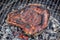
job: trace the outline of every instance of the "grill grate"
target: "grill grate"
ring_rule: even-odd
[[[59,7],[60,7],[60,0],[38,0],[36,1],[36,0],[27,0],[25,1],[25,0],[10,0],[10,1],[6,0],[5,1],[3,0],[1,1],[1,4],[0,4],[0,17],[1,18],[0,21],[2,21],[1,24],[3,24],[5,18],[8,12],[9,13],[12,9],[16,9],[19,8],[20,9],[22,6],[28,5],[30,3],[30,4],[33,4],[33,3],[43,4],[43,5],[46,5],[44,6],[46,8],[48,7],[48,9],[51,11],[51,16],[52,16],[57,19],[57,20],[60,21],[60,14],[59,13],[60,13],[60,8]],[[7,11],[7,10],[9,10]],[[3,21],[2,20],[3,20]]]
[[[49,22],[48,28],[45,30],[45,32],[42,33],[42,35],[40,35],[38,38],[42,40],[45,40],[44,38],[46,35],[49,35],[46,37],[46,40],[50,39],[49,40],[53,40],[50,38],[51,35],[55,34],[56,35],[55,33],[57,32],[55,32],[54,31],[52,32],[52,30],[53,29],[52,26],[55,28],[55,26],[58,26],[59,27],[60,26],[59,24],[60,24],[60,14],[59,13],[60,13],[60,0],[0,0],[0,24],[2,26],[3,30],[5,25],[8,27],[9,25],[7,26],[7,24],[5,23],[5,20],[8,13],[16,9],[20,10],[21,8],[23,8],[25,5],[28,5],[28,4],[34,4],[34,3],[37,3],[37,4],[42,4],[42,7],[44,5],[44,8],[48,9],[50,11],[50,14],[51,16],[50,16],[50,21]],[[51,25],[51,23],[50,22],[52,22],[53,24]],[[36,40],[38,40],[36,36]],[[54,36],[55,39],[57,39],[55,38],[56,36]],[[54,27],[53,25],[55,25]],[[50,32],[52,32],[51,34]],[[44,36],[44,37],[41,36]],[[56,19],[58,19],[56,20]],[[49,30],[47,31],[47,30]],[[49,37],[47,38],[47,37]],[[3,38],[2,39],[3,40]],[[58,21],[57,20],[58,20]],[[57,22],[56,21],[57,21]],[[55,24],[56,24],[56,25]],[[8,29],[8,28],[7,28]],[[54,29],[55,30],[55,29]],[[16,31],[16,30],[15,30]],[[50,35],[50,36],[49,36]],[[15,39],[14,40],[15,40]],[[17,39],[16,39],[17,40]]]

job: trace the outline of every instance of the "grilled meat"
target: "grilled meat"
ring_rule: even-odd
[[[28,34],[32,35],[37,33],[46,28],[48,23],[49,14],[48,10],[43,8],[37,4],[31,4],[33,5],[29,5],[22,9],[20,13],[18,13],[18,10],[16,10],[8,14],[7,19],[7,23],[11,24],[12,25],[18,26],[18,27],[22,28],[23,31],[27,34]]]

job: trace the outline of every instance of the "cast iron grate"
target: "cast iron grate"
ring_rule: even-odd
[[[50,21],[49,22],[48,28],[45,30],[45,32],[42,33],[38,38],[42,40],[45,40],[45,38],[46,38],[46,40],[52,40],[52,39],[54,40],[53,38],[55,38],[55,40],[56,40],[56,36],[57,34],[56,34],[57,33],[52,30],[53,29],[55,30],[55,29],[59,29],[60,28],[60,25],[59,25],[60,24],[60,14],[59,14],[60,13],[60,0],[0,0],[0,25],[2,28],[1,30],[2,30],[3,34],[4,34],[5,31],[3,30],[2,29],[11,29],[9,28],[9,25],[6,24],[5,19],[6,19],[6,17],[8,13],[14,10],[18,9],[19,10],[24,7],[25,5],[28,5],[28,4],[34,4],[34,3],[37,3],[37,4],[42,4],[42,6],[44,5],[44,8],[48,9],[50,11],[50,14],[51,16],[50,16]],[[54,37],[52,37],[53,34],[55,35]],[[59,28],[56,28],[58,26]],[[1,40],[3,40],[4,37]],[[36,38],[36,40],[39,40]],[[55,25],[55,27],[53,25]],[[6,28],[4,28],[6,26]],[[5,35],[7,35],[6,33]],[[11,40],[11,39],[8,39]],[[49,30],[47,31],[47,30]],[[49,31],[51,31],[49,32]],[[13,38],[13,36],[12,37]],[[44,36],[42,37],[42,36]],[[52,39],[51,38],[52,37]],[[53,23],[53,24],[52,24]],[[15,30],[16,31],[16,30]],[[1,32],[0,33],[1,33]],[[11,33],[11,32],[10,32]],[[11,34],[12,35],[12,34]],[[3,35],[4,36],[4,35]],[[47,35],[47,36],[46,35]],[[2,36],[1,37],[2,37]],[[46,36],[46,37],[45,37]],[[15,40],[15,39],[14,40]],[[17,40],[17,39],[16,39]],[[58,39],[57,39],[58,40]]]
[[[43,7],[47,8],[48,7],[51,12],[51,15],[59,21],[60,21],[60,13],[59,15],[60,11],[60,7],[59,9],[60,5],[60,0],[8,0],[10,1],[6,0],[2,0],[1,2],[0,0],[0,20],[2,25],[4,22],[4,20],[8,12],[9,13],[12,9],[16,9],[19,8],[19,9],[23,6],[28,5],[30,3],[31,4],[36,3],[46,5]],[[3,20],[3,21],[2,22],[2,20]]]

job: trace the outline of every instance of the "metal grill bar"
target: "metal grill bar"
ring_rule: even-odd
[[[6,8],[3,13],[0,20],[2,25],[2,23],[3,23],[6,16],[10,9],[11,9],[12,5],[11,3],[9,7],[10,8]]]
[[[6,18],[8,12],[11,11],[11,10],[14,5],[14,8],[16,4],[17,5],[14,1],[11,2],[11,0],[9,2],[11,3],[8,4],[7,4],[5,8],[3,13],[2,13],[0,21],[1,21],[1,24],[5,23],[4,22],[5,17]]]
[[[57,9],[59,5],[58,6],[59,1],[60,0],[58,0],[56,5],[55,8],[57,13]],[[57,14],[54,16],[57,17]]]
[[[2,2],[1,6],[2,5],[4,6],[1,8],[0,15],[1,13],[5,8],[7,2],[7,5],[9,1],[5,1],[5,3]]]

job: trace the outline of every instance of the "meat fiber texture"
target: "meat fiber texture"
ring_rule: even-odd
[[[22,28],[22,30],[26,33],[24,34],[28,34],[33,35],[45,29],[47,26],[48,25],[49,13],[47,9],[43,9],[41,6],[34,4],[33,5],[29,5],[25,7],[21,10],[20,11],[19,13],[18,10],[16,10],[14,11],[9,13],[7,17],[7,23],[8,23],[12,25],[18,26],[18,27]]]

